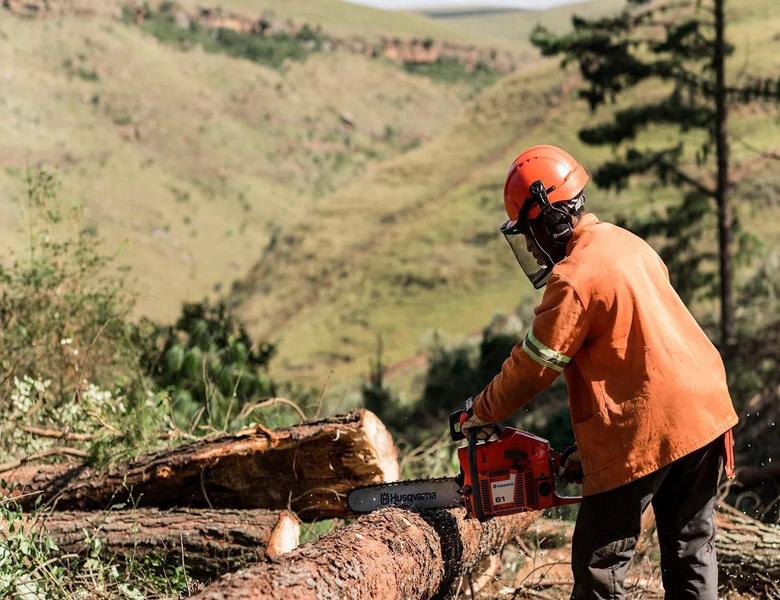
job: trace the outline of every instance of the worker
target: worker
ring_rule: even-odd
[[[640,533],[641,515],[650,503],[654,508],[661,553],[662,579],[667,599],[717,599],[717,571],[713,509],[723,458],[728,476],[733,476],[732,428],[738,420],[730,398],[722,358],[670,284],[667,268],[655,251],[641,238],[584,210],[584,190],[590,178],[582,165],[563,149],[541,144],[522,152],[511,165],[504,188],[504,203],[509,220],[500,228],[519,263],[535,288],[546,287],[530,328],[485,390],[468,402],[465,430],[504,420],[564,374],[577,450],[568,456],[563,467],[568,473],[581,461],[583,499],[579,509],[572,543],[573,599],[624,599],[623,582]]]

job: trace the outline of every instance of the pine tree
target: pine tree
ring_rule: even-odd
[[[664,241],[659,252],[669,266],[676,287],[688,302],[702,295],[719,297],[721,349],[727,353],[734,340],[734,261],[735,235],[745,240],[730,200],[728,109],[735,104],[757,101],[780,101],[780,80],[751,80],[736,86],[726,84],[725,59],[733,50],[726,40],[725,0],[629,0],[626,8],[616,16],[591,19],[573,17],[573,32],[560,36],[538,26],[530,38],[545,56],[563,55],[562,64],[577,63],[585,85],[578,92],[594,112],[599,106],[619,104],[610,120],[582,128],[578,135],[585,144],[614,147],[616,157],[596,169],[593,179],[600,188],[623,189],[637,176],[654,176],[660,185],[679,188],[679,201],[629,226],[642,236],[661,236]],[[644,139],[642,135],[659,126],[675,127],[680,135],[663,145]],[[627,106],[627,96],[636,97],[645,89],[638,85],[659,82],[660,97],[643,97]],[[707,248],[701,238],[713,225],[713,216],[717,223],[717,255]]]

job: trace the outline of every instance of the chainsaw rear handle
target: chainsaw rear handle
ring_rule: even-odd
[[[568,447],[561,453],[556,452],[553,458],[554,468],[558,473],[561,480],[566,483],[581,484],[584,479],[584,472],[580,461],[571,461],[567,463],[568,458],[578,450],[577,445],[575,444]]]

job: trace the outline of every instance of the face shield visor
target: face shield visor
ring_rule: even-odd
[[[555,264],[551,257],[543,248],[529,223],[522,219],[506,221],[500,229],[523,271],[530,281],[535,289],[539,289],[545,285]]]

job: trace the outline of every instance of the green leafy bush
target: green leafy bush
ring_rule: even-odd
[[[166,390],[171,396],[174,419],[179,426],[192,430],[205,425],[218,429],[232,429],[246,423],[253,402],[274,397],[280,389],[268,376],[267,367],[276,347],[268,343],[254,343],[245,328],[224,302],[212,303],[206,300],[199,303],[189,303],[184,305],[180,316],[174,325],[168,327],[144,323],[140,340],[147,345],[141,359],[145,370],[159,388]],[[265,425],[272,426],[282,424],[282,413],[274,415],[272,411],[265,411],[264,416]]]
[[[0,408],[5,416],[0,422],[0,462],[10,463],[21,457],[42,456],[63,443],[55,434],[80,434],[68,442],[70,455],[85,456],[97,465],[119,460],[192,435],[235,429],[261,419],[266,426],[274,427],[300,420],[304,412],[288,399],[271,398],[279,392],[309,401],[312,392],[272,383],[266,370],[275,348],[267,343],[255,344],[223,302],[185,304],[180,317],[173,326],[158,326],[145,319],[135,324],[130,318],[134,297],[125,289],[123,273],[111,256],[101,254],[95,232],[84,225],[80,204],[61,200],[54,176],[46,171],[31,171],[27,176],[27,190],[24,201],[28,250],[0,266]]]
[[[133,300],[123,287],[123,280],[111,268],[111,258],[100,253],[94,234],[84,223],[80,204],[61,201],[54,176],[44,171],[32,171],[27,174],[27,189],[24,200],[28,249],[0,267],[0,406],[4,416],[0,424],[0,454],[9,457],[47,449],[59,440],[30,436],[22,428],[32,426],[86,434],[93,442],[110,437],[116,454],[150,444],[166,421],[164,399],[151,392],[138,369],[139,351],[131,341],[132,327],[127,323]]]
[[[510,354],[513,347],[518,341],[517,335],[498,332],[489,327],[483,333],[481,341],[477,347],[462,345],[449,348],[436,339],[430,357],[423,394],[414,411],[421,417],[442,421],[453,411],[463,407],[466,399],[479,393],[501,369],[502,364]]]

